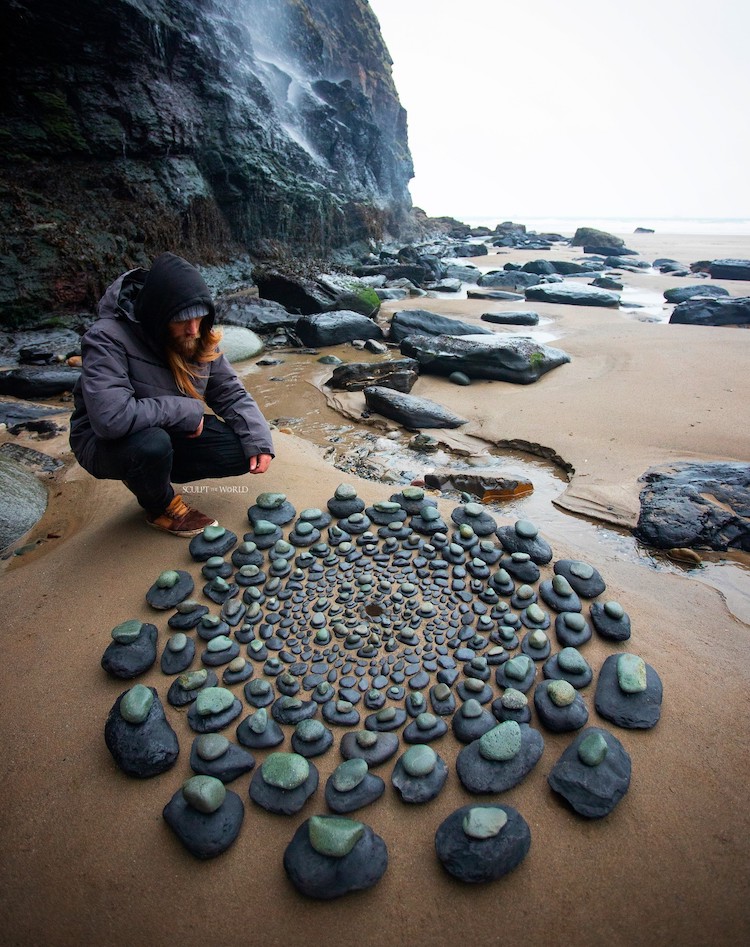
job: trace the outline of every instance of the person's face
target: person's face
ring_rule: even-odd
[[[171,346],[182,356],[189,359],[197,352],[200,336],[202,317],[178,322],[169,322],[168,329]]]

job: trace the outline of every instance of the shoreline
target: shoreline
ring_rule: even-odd
[[[7,631],[0,639],[5,808],[1,839],[5,852],[0,918],[10,945],[97,943],[117,947],[141,938],[159,947],[190,937],[206,924],[217,942],[233,946],[260,937],[272,947],[322,943],[347,947],[355,935],[365,946],[429,945],[439,936],[494,947],[499,933],[523,943],[540,943],[550,932],[587,947],[631,945],[635,941],[729,947],[750,936],[750,911],[743,884],[750,861],[750,817],[744,804],[747,767],[743,736],[750,724],[750,626],[729,614],[718,592],[681,573],[649,569],[628,560],[597,526],[580,530],[555,511],[539,525],[558,558],[591,561],[607,581],[606,599],[619,601],[631,617],[634,637],[618,648],[595,636],[582,650],[595,671],[615,651],[636,652],[657,670],[665,686],[661,720],[652,731],[626,731],[602,722],[594,708],[594,685],[583,691],[592,724],[613,730],[633,759],[631,790],[609,816],[592,822],[577,817],[550,792],[545,779],[572,735],[544,732],[545,754],[528,780],[498,797],[473,797],[460,786],[454,767],[460,746],[450,733],[434,745],[450,770],[447,785],[437,800],[419,807],[402,804],[390,784],[391,763],[376,771],[387,781],[386,795],[359,814],[387,843],[390,862],[377,887],[327,904],[299,897],[284,875],[280,856],[302,820],[325,811],[322,785],[341,759],[336,746],[317,760],[322,786],[300,814],[272,817],[248,800],[248,775],[230,785],[245,802],[245,822],[235,846],[214,861],[199,863],[185,852],[161,820],[162,808],[187,776],[191,733],[183,712],[166,707],[182,748],[175,768],[151,780],[130,779],[116,768],[101,737],[109,708],[130,683],[106,677],[99,664],[113,626],[131,617],[158,624],[160,653],[167,637],[166,616],[147,607],[144,593],[163,569],[186,568],[200,582],[200,568],[188,554],[187,543],[147,528],[135,502],[120,483],[95,481],[73,464],[63,472],[39,530],[65,535],[3,565]],[[658,463],[690,458],[750,460],[746,436],[736,421],[750,393],[746,353],[750,335],[741,330],[644,323],[619,310],[423,298],[384,305],[384,312],[418,307],[478,322],[483,311],[526,307],[549,319],[571,361],[529,386],[477,381],[464,389],[434,376],[421,376],[413,390],[471,419],[466,431],[444,433],[448,441],[480,437],[485,444],[520,439],[548,447],[576,469],[563,500],[631,522],[636,477]],[[239,535],[247,526],[246,509],[262,490],[281,490],[298,510],[325,505],[339,483],[349,482],[367,503],[388,498],[399,487],[341,472],[325,460],[323,449],[282,426],[274,435],[277,457],[266,476],[197,484],[195,503]],[[457,806],[491,801],[516,807],[531,826],[532,848],[520,868],[496,883],[462,887],[444,872],[435,858],[434,832]],[[304,415],[300,433],[341,422],[292,357],[280,366],[241,373],[269,417]],[[49,451],[63,448],[68,433],[45,443],[23,435],[13,441]],[[549,256],[549,251],[511,251],[493,256],[492,263]],[[626,273],[659,288],[688,283],[685,279]],[[356,424],[365,399],[350,395],[353,436],[374,429]],[[158,663],[137,680],[167,693]],[[432,493],[445,520],[457,503]],[[511,524],[517,518],[492,509],[499,524]],[[668,255],[666,241],[643,256]],[[750,235],[741,254],[750,258]]]

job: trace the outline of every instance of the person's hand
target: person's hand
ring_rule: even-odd
[[[204,421],[202,417],[198,427],[194,433],[187,435],[188,438],[197,438],[202,434]]]
[[[266,472],[270,465],[273,456],[266,454],[260,454],[249,458],[249,472],[252,474],[261,474]]]

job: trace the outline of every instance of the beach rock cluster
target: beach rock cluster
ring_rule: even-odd
[[[247,799],[226,787],[245,776],[250,780],[246,792],[252,805],[281,816],[302,812],[318,794],[331,815],[314,814],[299,826],[282,858],[290,882],[306,896],[327,899],[375,885],[388,867],[386,843],[357,815],[390,791],[405,805],[434,805],[452,774],[440,748],[446,739],[460,742],[455,778],[472,794],[498,796],[527,779],[545,752],[544,733],[571,734],[571,744],[551,770],[548,784],[581,816],[599,819],[612,811],[626,793],[630,778],[630,757],[607,729],[586,726],[593,708],[585,690],[596,680],[595,712],[617,728],[646,729],[658,723],[662,694],[658,673],[633,651],[611,654],[598,674],[581,650],[594,633],[610,643],[630,640],[630,621],[619,602],[598,599],[606,592],[606,581],[591,563],[555,558],[551,547],[529,520],[500,525],[487,507],[467,500],[445,515],[421,487],[410,486],[368,506],[349,484],[341,484],[323,508],[298,509],[282,492],[261,492],[247,511],[248,532],[210,526],[187,544],[193,570],[166,568],[144,593],[154,613],[170,614],[159,668],[167,681],[167,710],[182,708],[183,726],[191,731],[190,776],[164,807],[164,819],[187,850],[201,860],[219,855],[239,838]],[[518,866],[530,849],[530,829],[520,813],[495,799],[459,809],[441,823],[435,834],[436,856],[452,876],[473,884],[499,878]],[[105,742],[117,765],[130,776],[153,777],[176,764],[179,743],[155,688],[137,684],[116,699],[105,727]],[[114,627],[102,664],[113,677],[134,676],[155,665],[158,632],[131,618]],[[332,768],[320,793],[320,766],[335,749],[343,760]],[[195,570],[202,573],[204,604],[193,599]],[[375,771],[390,762],[390,777]]]

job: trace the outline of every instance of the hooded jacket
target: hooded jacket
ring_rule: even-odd
[[[70,446],[82,467],[89,470],[97,439],[118,439],[150,427],[160,427],[173,434],[191,435],[198,428],[206,405],[226,422],[238,436],[247,457],[274,453],[270,431],[262,413],[223,354],[215,361],[203,364],[194,384],[205,403],[180,392],[165,357],[169,320],[185,307],[201,304],[209,308],[208,323],[213,326],[216,311],[207,286],[197,270],[182,258],[166,252],[156,259],[150,271],[137,268],[122,275],[108,287],[98,306],[98,319],[82,338],[82,374],[73,391],[75,405],[70,428]]]

